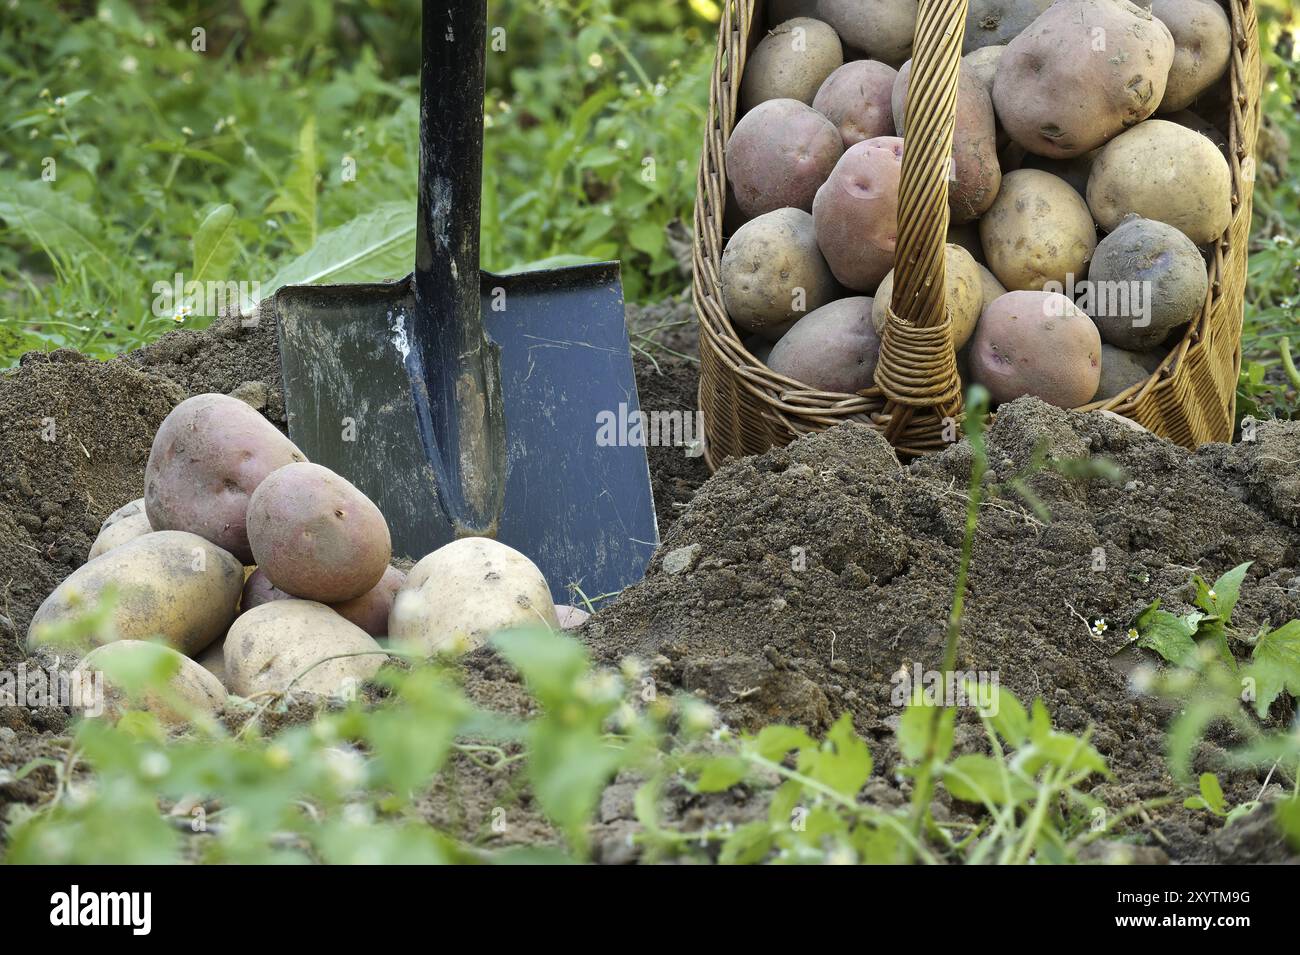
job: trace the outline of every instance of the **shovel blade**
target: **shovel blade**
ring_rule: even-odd
[[[543,571],[557,602],[572,602],[575,586],[589,597],[614,593],[641,578],[658,539],[645,447],[623,429],[639,408],[616,263],[499,276],[482,272],[482,314],[487,335],[498,348],[506,449],[504,502],[491,536],[523,552]],[[418,328],[410,280],[392,284],[287,287],[275,295],[290,436],[311,460],[338,471],[374,500],[388,518],[395,555],[416,559],[470,531],[459,525],[440,496],[433,452],[438,436],[429,432],[429,377],[458,375],[458,368],[422,367],[411,355]]]

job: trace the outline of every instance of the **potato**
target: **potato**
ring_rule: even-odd
[[[845,149],[867,139],[895,135],[891,103],[891,97],[897,71],[886,64],[872,60],[856,60],[845,64],[830,74],[822,84],[811,103],[813,107],[838,127]]]
[[[1215,0],[1152,0],[1151,11],[1170,31],[1176,46],[1164,96],[1157,110],[1163,114],[1185,109],[1223,76],[1228,67],[1232,45],[1232,30],[1227,15]]]
[[[1173,122],[1199,133],[1211,140],[1223,155],[1227,158],[1229,147],[1229,138],[1216,126],[1190,110],[1182,110],[1162,115],[1163,119]]]
[[[794,99],[776,99],[760,103],[737,122],[725,149],[726,173],[738,207],[745,217],[752,218],[783,207],[811,210],[813,198],[844,152],[839,131],[830,121],[806,104]]]
[[[247,521],[248,536],[257,566],[276,587],[296,597],[330,603],[359,597],[378,584],[391,560],[391,539],[388,526],[379,508],[351,483],[323,466],[304,462],[285,466],[266,477],[249,501]]]
[[[980,233],[987,263],[1000,282],[1010,290],[1042,290],[1049,281],[1068,285],[1072,277],[1076,282],[1085,277],[1096,245],[1096,230],[1089,210],[1082,197],[1061,179],[1039,170],[1021,169],[1008,174],[993,205],[980,222]]]
[[[479,537],[468,537],[451,542],[421,559],[412,569],[396,597],[390,617],[390,638],[394,644],[428,655],[463,652],[483,645],[491,634],[511,628],[544,625],[558,630],[559,624],[549,588],[541,572],[526,556],[495,540]]]
[[[871,320],[872,298],[858,296],[837,300],[809,314],[776,343],[767,363],[771,370],[815,390],[851,394],[871,386],[879,348],[879,339]]]
[[[244,578],[242,565],[232,555],[197,535],[178,531],[157,531],[131,540],[86,563],[69,575],[45,600],[34,614],[28,633],[29,647],[40,641],[46,628],[68,624],[97,607],[109,589],[116,590],[117,597],[110,619],[117,639],[142,640],[160,636],[169,646],[192,657],[225,632],[234,618]],[[64,639],[56,642],[88,647],[88,639]]]
[[[92,559],[121,544],[152,531],[144,506],[144,499],[140,498],[130,502],[111,513],[102,524],[99,534],[89,550],[87,560]]]
[[[954,349],[960,350],[972,336],[984,306],[984,292],[981,268],[967,251],[959,246],[947,244],[945,261],[946,305],[951,319]],[[879,286],[874,302],[872,316],[874,328],[878,334],[883,334],[888,309],[892,298],[894,273],[892,269]]]
[[[789,98],[811,105],[821,85],[844,61],[840,40],[833,29],[822,21],[805,17],[799,17],[779,24],[764,37],[750,55],[745,67],[740,90],[740,108],[746,111],[767,100]]]
[[[248,575],[245,581],[240,602],[240,613],[245,612],[263,604],[276,600],[293,599],[294,595],[290,594],[274,585],[264,571],[259,568],[255,568],[252,573]]]
[[[1002,175],[997,153],[997,131],[992,102],[988,92],[974,71],[964,66],[960,69],[952,152],[954,178],[948,182],[948,195],[952,221],[958,224],[976,220],[992,205],[1001,185]],[[905,119],[906,98],[912,63],[909,59],[900,70],[892,92],[891,102],[895,125],[901,136],[906,136]]]
[[[811,214],[800,209],[785,208],[766,213],[742,225],[728,241],[721,258],[720,275],[722,297],[729,316],[739,328],[774,341],[804,315],[832,300],[837,293],[837,284],[818,246]]]
[[[1199,246],[1218,240],[1231,222],[1231,174],[1226,160],[1209,139],[1183,126],[1163,120],[1150,120],[1116,138],[1102,150],[1094,162],[1087,186],[1087,203],[1098,223],[1104,231],[1113,231],[1128,214],[1164,222],[1180,230]]]
[[[561,629],[567,630],[576,629],[584,624],[591,614],[577,607],[564,604],[555,604],[556,613]]]
[[[971,0],[968,9],[963,44],[963,53],[968,55],[980,50],[1006,44],[1025,29],[1052,4],[1052,0]]]
[[[1008,43],[999,64],[993,87],[993,101],[999,121],[1010,137],[1028,151],[1053,158],[1073,157],[1095,148],[1154,113],[1163,98],[1175,45],[1168,29],[1147,10],[1126,0],[1058,0]]]
[[[227,683],[224,655],[224,637],[214,641],[195,658],[195,662],[212,675],[225,687]]]
[[[1098,387],[1091,401],[1099,401],[1111,399],[1133,385],[1148,379],[1158,366],[1164,356],[1158,352],[1136,352],[1125,350],[1103,342],[1101,346],[1101,372]]]
[[[910,58],[918,13],[918,0],[819,0],[818,11],[820,17],[832,26],[846,45],[866,53],[866,57],[896,66]]]
[[[226,703],[227,693],[220,681],[196,662],[169,647],[145,641],[126,639],[100,646],[85,656],[71,673],[86,687],[88,679],[94,680],[97,672],[102,674],[104,692],[102,714],[96,701],[83,698],[82,705],[73,707],[74,712],[91,717],[104,716],[115,722],[127,708],[151,712],[165,727],[185,725],[189,713],[216,714]],[[164,687],[142,690],[137,694],[129,693],[119,681],[124,678],[129,682],[135,673],[152,671],[161,665],[164,657],[175,670]]]
[[[812,209],[817,242],[836,279],[849,289],[865,292],[874,290],[893,265],[897,227],[897,207],[903,140],[896,137],[880,137],[858,143],[846,151],[816,195]]]
[[[153,443],[145,470],[145,505],[150,525],[156,530],[178,530],[200,535],[245,563],[252,563],[252,553],[247,540],[246,515],[249,498],[267,474],[284,465],[307,460],[300,450],[263,417],[242,400],[219,394],[202,394],[187,399],[174,408],[160,426]]]
[[[990,45],[978,48],[966,54],[962,59],[961,72],[969,71],[984,87],[991,97],[993,84],[998,64],[1005,49],[1005,45]]]
[[[1172,330],[1193,320],[1200,312],[1209,290],[1206,263],[1195,245],[1182,232],[1164,223],[1134,217],[1124,222],[1100,242],[1094,256],[1084,301],[1078,303],[1091,315],[1105,341],[1117,347],[1138,351],[1162,344]]]
[[[330,605],[334,611],[372,636],[384,636],[388,634],[389,617],[396,594],[406,579],[406,573],[390,566],[384,573],[380,581],[369,591],[353,599]]]
[[[224,641],[224,660],[229,690],[245,698],[263,692],[280,693],[290,690],[327,695],[350,693],[380,670],[386,655],[372,637],[322,603],[291,598],[264,604],[238,617]]]
[[[1035,291],[1012,291],[994,301],[981,316],[969,356],[972,379],[985,387],[996,404],[1031,394],[1049,403],[1068,408],[1088,403],[1097,389],[1100,376],[1100,335],[1090,318],[1063,294]]]

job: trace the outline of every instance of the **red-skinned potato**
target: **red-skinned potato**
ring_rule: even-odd
[[[897,71],[888,65],[874,60],[856,60],[845,64],[830,74],[822,84],[812,102],[812,107],[828,118],[839,129],[845,149],[866,140],[895,134],[891,98]]]
[[[332,604],[358,597],[379,583],[391,560],[391,540],[387,523],[378,508],[350,482],[324,467],[306,462],[283,467],[266,478],[251,498],[248,510],[248,535],[256,563],[276,587],[299,598]]]
[[[837,300],[807,315],[777,342],[766,364],[773,371],[821,391],[852,394],[871,386],[878,356],[879,340],[871,319],[872,299],[863,295]]]
[[[1153,114],[1165,95],[1166,83],[1174,55],[1174,41],[1167,27],[1143,8],[1126,0],[1058,0],[1008,43],[999,63],[993,87],[993,101],[999,121],[1009,136],[1028,151],[1052,158],[1064,158],[1090,151]]]
[[[948,188],[949,205],[953,223],[959,224],[975,220],[991,206],[1001,186],[1002,173],[998,158],[996,122],[991,98],[978,73],[963,63],[960,69],[952,149],[953,175]],[[891,96],[891,105],[895,126],[901,136],[906,137],[905,112],[912,60],[900,67]]]
[[[862,292],[872,292],[892,267],[896,244],[898,191],[904,140],[896,137],[879,137],[856,144],[846,151],[816,195],[812,209],[817,242],[836,279],[847,288]]]
[[[260,414],[242,401],[222,394],[202,394],[182,401],[163,421],[155,437],[145,470],[145,507],[150,525],[155,531],[174,530],[198,534],[247,564],[253,562],[245,524],[249,498],[268,473],[286,465],[307,460],[304,454]]]
[[[1030,394],[1059,407],[1078,407],[1091,401],[1100,381],[1101,343],[1099,334],[1090,317],[1062,294],[1046,292],[1012,291],[994,301],[981,316],[969,357],[971,377],[987,389],[994,404],[1004,402]]]
[[[396,593],[405,582],[407,574],[393,567],[388,567],[379,583],[365,593],[354,599],[330,605],[335,612],[371,635],[376,637],[388,635],[389,617]]]
[[[287,599],[292,599],[294,596],[276,587],[262,569],[256,568],[246,579],[242,593],[240,605],[240,612],[242,613],[274,600]]]
[[[806,104],[794,99],[774,99],[761,103],[740,117],[725,148],[726,173],[738,207],[747,219],[784,207],[811,210],[814,197],[844,151],[839,130],[826,118]]]

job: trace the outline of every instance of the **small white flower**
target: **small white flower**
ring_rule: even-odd
[[[1107,624],[1104,618],[1099,618],[1093,622],[1091,629],[1094,636],[1100,637],[1107,631]]]
[[[668,91],[667,85],[659,81],[655,86],[653,92],[656,97],[663,97]]]
[[[57,107],[62,108],[66,106],[66,98],[62,96],[54,98],[54,105]]]
[[[187,137],[191,137],[194,135],[192,127],[187,126],[181,127],[181,132]]]
[[[1208,593],[1208,597],[1212,600],[1218,599],[1215,590],[1209,588]]]
[[[599,69],[603,64],[603,58],[599,52],[592,52],[587,59],[588,65],[594,69]]]

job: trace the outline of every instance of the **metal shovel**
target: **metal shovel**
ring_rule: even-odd
[[[394,283],[284,287],[275,295],[289,434],[311,460],[337,470],[372,498],[388,518],[396,555],[418,558],[460,536],[493,537],[525,553],[545,574],[556,602],[569,602],[572,584],[590,596],[613,593],[640,579],[658,540],[645,448],[638,441],[598,439],[600,421],[623,421],[639,410],[617,262],[508,275],[479,271],[486,0],[425,0],[423,5],[419,193],[415,271]]]

